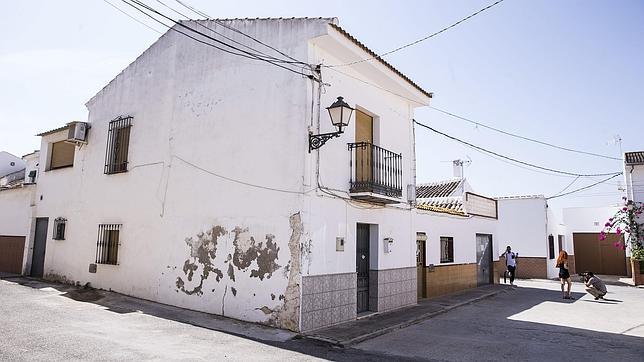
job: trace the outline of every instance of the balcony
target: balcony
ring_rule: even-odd
[[[398,154],[367,142],[348,143],[348,149],[350,153],[350,197],[380,204],[400,203],[402,195],[402,154]]]

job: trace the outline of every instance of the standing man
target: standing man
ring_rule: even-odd
[[[516,266],[516,258],[518,257],[518,253],[516,253],[512,252],[511,247],[508,245],[504,254],[505,255],[506,265],[507,271],[510,276],[510,285],[514,286],[513,282],[515,278]]]

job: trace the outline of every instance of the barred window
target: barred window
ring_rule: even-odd
[[[65,235],[66,219],[62,217],[59,217],[54,220],[54,226],[53,239],[56,240],[65,240]]]
[[[127,172],[130,131],[132,124],[132,119],[131,115],[126,117],[119,117],[109,123],[106,154],[104,173],[107,174],[111,174]]]
[[[440,237],[441,257],[440,262],[443,263],[447,263],[454,262],[453,241],[453,237]]]
[[[120,236],[121,224],[99,224],[97,245],[96,260],[96,264],[107,264],[118,265],[118,250],[120,243]]]

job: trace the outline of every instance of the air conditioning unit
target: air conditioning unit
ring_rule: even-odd
[[[87,138],[87,132],[89,127],[88,123],[84,122],[72,122],[68,123],[69,129],[68,133],[67,142],[74,143],[85,143]]]

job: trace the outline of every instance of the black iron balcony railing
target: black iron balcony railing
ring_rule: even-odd
[[[382,195],[390,197],[402,197],[402,154],[398,154],[367,142],[359,142],[357,143],[349,143],[348,147],[350,154],[350,166],[351,170],[350,193],[357,193],[368,192]]]

